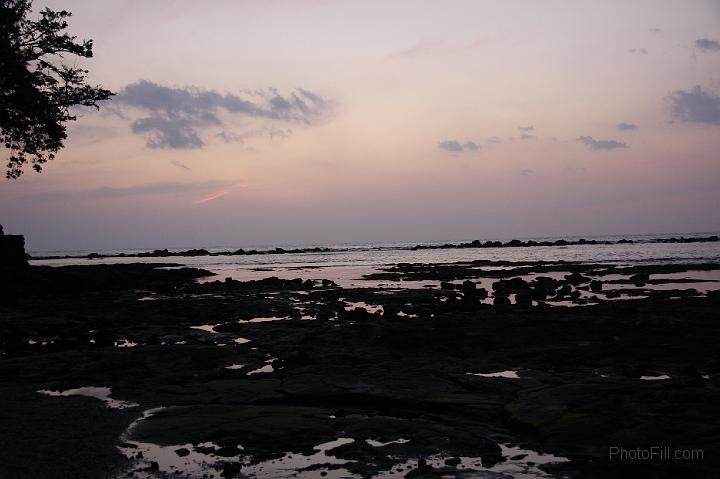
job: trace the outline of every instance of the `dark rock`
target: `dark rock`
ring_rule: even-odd
[[[400,308],[398,305],[394,304],[383,304],[383,317],[395,317],[400,312]]]
[[[589,282],[591,278],[588,277],[576,272],[573,272],[573,273],[569,275],[565,275],[565,279],[568,283],[573,285],[577,285]]]
[[[650,279],[650,275],[646,273],[636,273],[638,274],[631,275],[628,279],[632,282],[637,286],[644,286]]]
[[[316,319],[321,320],[326,320],[333,319],[335,316],[336,312],[330,309],[324,308],[318,311],[316,315]]]
[[[456,457],[451,457],[444,460],[445,465],[449,466],[454,467],[458,466],[461,462],[460,458]]]
[[[567,284],[565,284],[559,288],[556,293],[556,297],[560,298],[562,297],[570,294],[572,290],[571,286]]]
[[[493,301],[494,306],[509,306],[511,303],[510,299],[506,296],[496,296]]]
[[[27,255],[25,251],[25,243],[23,235],[5,235],[0,225],[0,271],[5,270],[12,270],[28,268]]]
[[[101,330],[96,333],[94,338],[94,342],[95,346],[102,347],[111,347],[115,345],[116,338],[114,334],[106,330]]]
[[[532,300],[530,294],[526,293],[518,293],[515,297],[515,304],[518,306],[524,307],[528,307],[532,305]]]
[[[455,285],[451,283],[443,281],[441,281],[440,286],[442,290],[447,290],[447,291],[456,289],[455,288]]]
[[[518,293],[529,292],[531,288],[529,283],[521,278],[513,278],[511,279],[502,279],[496,282],[494,282],[492,286],[496,296],[500,295],[505,296]]]
[[[418,467],[408,472],[404,477],[409,479],[412,478],[416,478],[423,477],[429,474],[433,473],[434,469],[431,465],[429,465],[425,459],[420,459],[418,462]]]
[[[559,285],[559,281],[553,278],[544,276],[540,276],[535,278],[533,282],[536,287],[541,287],[545,289],[554,291]]]
[[[189,449],[185,448],[178,448],[180,449],[176,449],[175,452],[179,457],[184,457],[189,455],[190,453]]]
[[[350,310],[342,310],[338,312],[338,319],[344,321],[367,321],[371,316],[368,312],[364,307],[357,307]]]
[[[596,280],[592,280],[590,283],[590,290],[593,292],[601,292],[603,287],[603,285],[602,281]]]

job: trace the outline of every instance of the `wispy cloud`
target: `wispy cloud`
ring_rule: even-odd
[[[638,54],[647,55],[648,53],[647,49],[643,48],[632,48],[628,50],[630,53],[634,53]]]
[[[443,40],[422,40],[409,47],[403,48],[391,53],[384,58],[387,60],[399,60],[408,59],[425,56],[454,54],[472,50],[491,44],[494,40],[490,38],[479,38],[463,43],[448,43]]]
[[[178,160],[171,160],[171,164],[177,167],[186,171],[192,171],[192,168],[189,167],[183,163]]]
[[[720,96],[702,89],[698,84],[688,91],[677,90],[669,95],[667,99],[670,103],[673,117],[678,120],[685,122],[716,124],[720,124]]]
[[[586,145],[593,150],[610,150],[617,149],[628,148],[627,144],[613,140],[597,140],[590,136],[580,136],[575,140]]]
[[[720,52],[720,44],[717,40],[705,38],[700,38],[694,41],[694,47],[704,52],[709,53]]]
[[[224,131],[219,132],[214,136],[227,143],[238,142],[243,143],[249,139],[261,137],[266,137],[272,140],[286,138],[292,134],[292,130],[288,128],[281,129],[277,128],[266,127],[258,129],[250,130],[245,132],[239,133]]]
[[[221,197],[229,195],[232,192],[229,190],[222,190],[204,196],[192,201],[192,204],[203,204],[212,201]]]
[[[412,58],[425,55],[429,53],[439,51],[444,42],[440,40],[423,40],[409,47],[401,49],[390,54],[385,58],[388,60],[395,60]]]
[[[438,143],[438,148],[450,152],[464,152],[475,151],[481,148],[479,145],[472,141],[467,141],[463,143],[456,140],[443,140]]]
[[[227,196],[240,189],[248,188],[248,184],[240,182],[241,183],[234,183],[228,187],[202,196],[192,201],[192,204],[198,205],[199,204],[204,204],[215,200],[219,198]]]
[[[168,195],[177,196],[188,196],[207,195],[207,191],[229,190],[236,186],[244,186],[234,181],[208,181],[194,183],[162,182],[125,186],[105,186],[86,190],[54,191],[29,195],[25,197],[27,200],[44,201],[102,200],[108,200],[124,198],[158,196]]]
[[[124,87],[113,99],[113,107],[118,114],[131,120],[131,132],[146,136],[146,147],[158,149],[196,149],[205,146],[201,131],[213,127],[221,127],[225,124],[220,115],[238,115],[260,120],[310,124],[328,114],[332,109],[332,102],[311,91],[299,88],[285,95],[272,88],[245,92],[238,94],[224,93],[196,87],[177,88],[164,86],[144,79]],[[269,132],[282,132],[286,135],[287,129],[270,128]]]
[[[616,124],[616,128],[621,131],[634,131],[639,129],[639,128],[636,124],[624,122],[623,122]]]
[[[535,127],[532,125],[528,125],[530,126],[519,126],[517,127],[520,132],[520,139],[525,140],[535,139],[536,135],[531,134],[531,132],[535,131]]]

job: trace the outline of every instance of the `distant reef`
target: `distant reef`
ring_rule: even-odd
[[[475,240],[471,242],[461,243],[431,244],[420,244],[413,246],[401,246],[387,249],[406,250],[457,249],[474,248],[542,247],[547,246],[596,245],[630,244],[641,243],[688,243],[719,242],[720,238],[716,235],[701,237],[683,237],[655,238],[639,242],[629,239],[622,239],[615,241],[585,240],[587,239],[571,240],[537,241],[531,240],[523,241],[514,239],[507,242]],[[34,256],[29,258],[36,260],[67,259],[92,259],[132,257],[147,257],[156,258],[179,257],[218,256],[271,255],[286,254],[321,253],[347,251],[342,248],[323,248],[319,247],[286,249],[278,247],[270,250],[245,249],[211,252],[204,248],[178,251],[171,251],[167,249],[157,249],[152,251],[136,253],[103,254],[94,252],[87,255],[78,255]]]
[[[585,245],[602,245],[625,244],[635,244],[636,240],[622,239],[615,241],[604,241],[580,239],[578,240],[567,240],[561,239],[553,241],[535,241],[533,240],[523,241],[515,239],[504,243],[500,241],[487,241],[483,242],[476,240],[466,243],[445,244],[439,245],[415,245],[411,250],[438,249],[488,248],[525,247],[556,246]],[[716,242],[720,240],[717,235],[703,237],[688,237],[656,238],[641,243],[685,243]]]

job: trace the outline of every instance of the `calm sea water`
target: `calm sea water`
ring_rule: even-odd
[[[553,261],[557,260],[621,264],[686,263],[720,262],[720,242],[706,243],[653,243],[648,241],[658,238],[679,237],[679,233],[662,235],[634,235],[595,237],[584,237],[588,239],[616,241],[623,238],[635,240],[635,244],[553,246],[543,247],[442,249],[412,251],[407,249],[417,244],[442,244],[447,242],[431,243],[386,243],[366,244],[302,245],[306,248],[317,246],[331,248],[333,252],[290,254],[154,258],[107,258],[91,260],[83,259],[33,260],[31,264],[44,265],[93,264],[104,263],[169,262],[207,269],[222,278],[229,277],[240,280],[258,279],[270,276],[278,276],[284,278],[325,278],[333,280],[344,286],[371,286],[374,284],[361,279],[362,275],[372,272],[385,265],[404,262],[411,263],[439,263],[475,260],[537,261]],[[86,255],[94,251],[32,251],[33,256],[72,255]],[[272,249],[277,246],[289,249],[299,246],[286,245],[245,248],[263,250]],[[238,247],[205,248],[210,251],[232,251]],[[687,237],[696,236],[707,236],[716,232],[682,235]],[[106,254],[118,254],[121,250],[95,251]],[[524,238],[538,241],[560,239],[556,238]],[[137,253],[145,250],[125,250],[124,253]],[[577,240],[581,237],[564,237],[568,240]],[[180,248],[174,251],[186,250],[190,248]]]

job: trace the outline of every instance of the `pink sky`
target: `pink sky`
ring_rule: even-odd
[[[576,1],[397,1],[169,2],[52,0],[47,6],[72,10],[71,31],[95,41],[95,57],[87,64],[93,80],[119,94],[101,113],[85,112],[70,128],[66,147],[41,175],[30,172],[0,186],[0,221],[7,232],[24,233],[33,250],[320,243],[364,241],[418,241],[484,238],[709,231],[720,230],[720,43],[720,4],[715,1]]]

